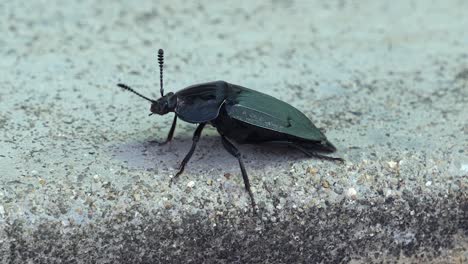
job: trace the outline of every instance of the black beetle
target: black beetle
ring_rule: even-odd
[[[332,153],[337,149],[329,142],[325,136],[304,114],[292,106],[269,95],[250,89],[223,81],[217,81],[193,85],[177,92],[164,95],[163,84],[163,51],[161,48],[158,52],[158,57],[160,72],[160,86],[161,98],[154,100],[140,94],[125,84],[118,84],[118,86],[136,94],[152,103],[150,108],[151,114],[165,115],[170,112],[175,113],[172,125],[165,143],[172,140],[178,117],[186,122],[199,124],[193,135],[193,143],[188,153],[183,160],[177,173],[171,180],[171,182],[179,177],[193,153],[202,131],[206,124],[210,124],[216,128],[220,135],[224,148],[238,160],[246,189],[250,196],[252,205],[255,211],[256,206],[246,171],[239,151],[229,140],[233,140],[240,144],[247,143],[253,144],[264,143],[280,143],[296,148],[310,157],[320,158],[329,160],[344,161],[340,158],[329,157],[315,153],[320,152]]]

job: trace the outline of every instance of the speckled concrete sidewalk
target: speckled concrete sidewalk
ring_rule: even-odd
[[[398,262],[421,263],[467,263],[468,207],[468,127],[466,110],[468,101],[468,3],[464,1],[422,1],[367,1],[236,1],[236,6],[211,0],[198,5],[184,1],[102,3],[94,1],[0,1],[0,260],[4,263],[181,263],[194,262],[281,263]],[[167,185],[190,146],[195,125],[179,122],[173,143],[164,146],[150,145],[149,140],[164,140],[173,116],[148,116],[149,103],[115,87],[116,82],[125,82],[144,94],[155,97],[159,94],[156,54],[158,47],[166,50],[165,73],[166,91],[175,91],[192,84],[221,79],[267,93],[290,103],[302,111],[323,129],[339,150],[335,155],[346,160],[343,165],[307,158],[297,151],[272,147],[240,146],[260,210],[260,216],[252,216],[237,161],[224,150],[214,128],[206,129],[194,156],[176,185]]]

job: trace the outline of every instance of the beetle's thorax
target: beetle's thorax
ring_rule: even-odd
[[[174,94],[174,93],[171,92],[153,102],[151,106],[150,111],[155,114],[162,115],[166,114],[170,112],[174,112],[175,108],[177,104],[177,98]]]

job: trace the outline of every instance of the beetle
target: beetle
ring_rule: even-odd
[[[326,136],[300,111],[289,104],[264,93],[223,81],[217,81],[198,84],[190,86],[175,93],[171,92],[164,95],[163,82],[163,72],[164,54],[163,50],[159,48],[158,57],[160,76],[160,88],[161,98],[154,100],[144,96],[125,84],[119,83],[118,86],[135,94],[151,102],[150,114],[164,115],[171,112],[175,113],[173,121],[166,140],[160,144],[168,143],[172,140],[178,119],[198,125],[193,135],[191,148],[184,158],[175,176],[170,180],[170,184],[181,175],[194,152],[205,125],[209,124],[216,128],[221,137],[222,144],[227,151],[238,160],[245,188],[250,197],[252,208],[256,208],[254,196],[251,190],[248,176],[239,150],[231,141],[241,144],[280,143],[293,147],[310,157],[318,158],[335,161],[343,161],[342,159],[318,154],[317,152],[331,153],[336,151],[335,146],[327,140]]]

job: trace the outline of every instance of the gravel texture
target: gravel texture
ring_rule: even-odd
[[[35,1],[0,1],[0,254],[2,263],[213,263],[368,263],[372,262],[431,263],[464,263],[468,261],[468,121],[466,112],[468,100],[468,3],[464,1],[241,1],[232,2],[142,1],[103,2],[91,1]],[[260,212],[258,216],[252,215],[248,196],[244,190],[237,161],[224,150],[215,129],[205,129],[198,148],[179,181],[170,188],[168,183],[190,146],[195,125],[179,122],[174,141],[166,146],[151,145],[150,140],[164,140],[173,115],[148,117],[149,103],[115,87],[116,82],[125,82],[144,94],[155,97],[159,94],[156,54],[158,47],[166,50],[165,91],[176,91],[191,84],[222,79],[267,93],[290,103],[309,116],[339,150],[335,155],[347,161],[342,164],[307,158],[293,150],[268,146],[240,146]]]

